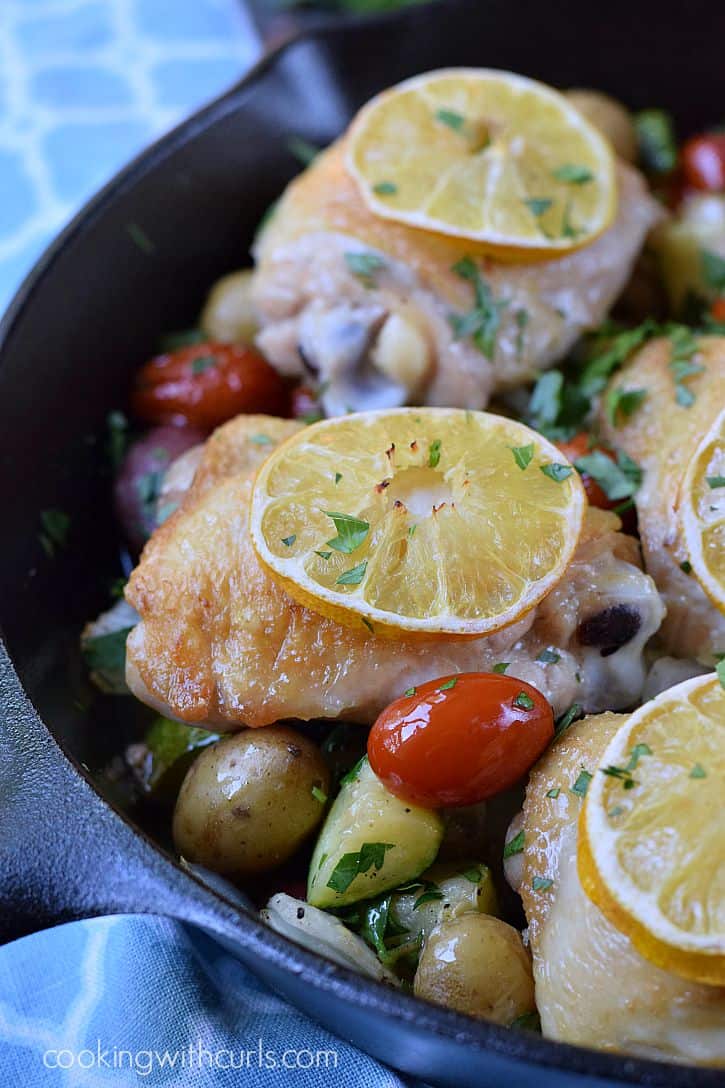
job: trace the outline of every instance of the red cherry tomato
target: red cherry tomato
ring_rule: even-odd
[[[143,421],[156,424],[186,424],[210,430],[241,413],[286,414],[289,400],[287,388],[282,378],[256,350],[245,346],[209,342],[191,345],[154,358],[139,371],[131,400],[133,413]]]
[[[725,298],[719,298],[712,303],[711,310],[711,315],[714,320],[718,322],[725,322]]]
[[[581,431],[569,440],[556,443],[561,452],[573,463],[581,457],[591,453],[596,449],[606,454],[612,461],[616,460],[614,455],[610,451],[595,445],[590,445],[590,434]],[[617,501],[610,500],[601,487],[588,474],[582,473],[582,482],[590,504],[601,509],[610,510],[617,506]]]
[[[684,146],[682,154],[683,167],[686,179],[696,189],[715,192],[725,191],[725,133],[708,133],[690,139]]]
[[[391,704],[378,718],[368,736],[368,755],[372,769],[391,792],[409,802],[432,808],[472,805],[506,790],[525,774],[554,736],[553,711],[544,696],[535,688],[515,678],[497,674],[471,673],[441,678],[425,684]]]

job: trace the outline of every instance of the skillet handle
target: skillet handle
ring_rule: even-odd
[[[25,695],[3,645],[0,640],[0,940],[10,940],[33,931],[78,918],[104,914],[157,913],[226,933],[235,926],[240,914],[180,870],[105,801],[59,747]]]

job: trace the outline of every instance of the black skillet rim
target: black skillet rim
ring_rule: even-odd
[[[44,729],[60,756],[126,827],[172,867],[179,882],[191,881],[215,901],[233,908],[237,939],[256,954],[279,967],[303,974],[309,983],[359,1008],[373,1008],[384,1015],[459,1044],[511,1060],[596,1079],[666,1088],[714,1088],[722,1084],[721,1070],[611,1054],[489,1024],[418,999],[359,975],[295,944],[203,884],[100,793],[91,775],[52,732],[29,699],[14,668],[8,648],[2,643],[10,665],[8,678],[17,695],[31,708],[24,714]],[[0,321],[0,356],[18,318],[31,305],[36,288],[52,271],[56,259],[75,236],[90,229],[112,201],[179,147],[188,143],[208,124],[243,106],[245,94],[277,63],[278,59],[304,42],[331,41],[363,24],[383,27],[401,15],[393,12],[373,17],[345,17],[332,26],[323,19],[286,40],[264,57],[238,82],[137,155],[89,200],[51,243],[22,282]]]

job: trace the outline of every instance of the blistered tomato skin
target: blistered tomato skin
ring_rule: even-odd
[[[289,395],[285,382],[257,351],[249,347],[212,341],[185,347],[153,358],[139,371],[131,400],[133,414],[144,422],[158,424],[191,425],[208,431],[241,413],[264,413],[272,415],[286,415],[289,407]]]
[[[684,146],[682,156],[684,174],[689,184],[696,189],[713,192],[725,192],[725,133],[708,133],[691,138]]]
[[[471,673],[445,677],[426,683],[391,704],[376,721],[368,737],[368,757],[373,770],[391,792],[402,799],[428,808],[453,807],[475,804],[509,788],[522,778],[554,736],[553,710],[540,691],[516,678],[497,674]]]

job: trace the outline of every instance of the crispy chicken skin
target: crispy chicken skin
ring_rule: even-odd
[[[341,718],[370,723],[387,704],[411,686],[446,673],[489,670],[500,661],[510,662],[508,672],[537,686],[560,712],[576,700],[589,709],[633,705],[641,691],[644,678],[642,648],[661,622],[663,610],[651,580],[639,570],[637,543],[619,532],[616,516],[591,509],[574,559],[564,579],[539,606],[513,626],[484,639],[469,641],[393,641],[350,630],[291,601],[259,564],[247,534],[252,469],[272,446],[259,446],[260,434],[277,443],[297,428],[298,423],[241,416],[218,430],[206,445],[192,485],[177,512],[155,532],[128,584],[127,598],[142,618],[127,640],[127,681],[133,693],[168,716],[225,729],[265,725],[283,718]],[[556,647],[561,659],[552,665],[535,660],[547,647]]]
[[[595,774],[605,747],[626,716],[606,713],[576,723],[550,748],[531,773],[523,811],[525,843],[520,889],[529,926],[538,1007],[544,1035],[560,1040],[648,1057],[702,1064],[725,1064],[725,988],[698,985],[662,970],[640,956],[626,936],[616,929],[586,896],[578,880],[576,860],[577,826],[582,800],[570,790],[583,768]],[[554,881],[550,889],[534,891],[531,883],[536,876]],[[546,795],[558,788],[557,797]]]
[[[638,462],[644,471],[644,479],[635,499],[646,569],[654,579],[667,607],[667,615],[658,636],[664,650],[674,656],[694,658],[705,664],[714,664],[714,653],[725,651],[725,617],[707,597],[694,575],[683,572],[680,565],[687,558],[676,508],[679,489],[697,446],[725,404],[725,337],[701,337],[700,350],[694,361],[705,368],[687,380],[687,386],[696,398],[689,408],[677,404],[675,380],[669,366],[672,349],[669,339],[657,338],[641,349],[613,380],[609,389],[643,389],[647,395],[640,407],[623,425],[613,426],[602,409],[600,423],[604,436]]]
[[[474,305],[473,286],[454,271],[452,266],[471,253],[471,244],[378,218],[367,209],[344,165],[344,143],[339,141],[289,186],[255,248],[257,267],[253,283],[255,304],[262,327],[257,342],[268,359],[284,373],[314,379],[325,385],[323,403],[328,415],[410,402],[478,409],[486,406],[493,392],[523,383],[565,354],[583,330],[599,325],[625,284],[646,235],[661,214],[636,169],[619,164],[619,211],[614,223],[599,240],[570,256],[533,265],[507,265],[483,258],[478,264],[500,310],[493,355],[490,359],[467,338],[455,339],[449,317],[469,313]],[[369,277],[350,267],[350,254],[371,254],[383,261]]]

